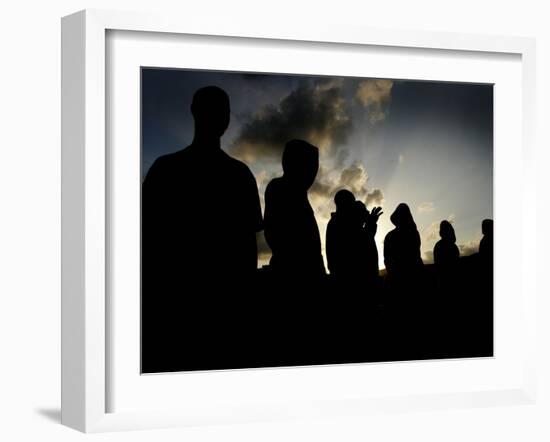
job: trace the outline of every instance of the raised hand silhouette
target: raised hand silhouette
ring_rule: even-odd
[[[369,213],[367,209],[367,218],[366,220],[367,228],[375,230],[374,231],[376,234],[377,224],[380,217],[383,213],[381,207],[377,207],[375,206]]]
[[[362,201],[356,201],[354,196],[350,191],[343,189],[336,193],[335,197],[336,211],[332,215],[327,227],[326,246],[329,269],[333,278],[342,293],[351,292],[358,294],[363,294],[368,291],[372,291],[377,285],[379,277],[378,260],[378,254],[375,239],[378,219],[382,211],[378,208],[373,209],[372,215],[368,210]]]
[[[375,237],[377,232],[378,226],[377,224],[380,217],[383,213],[381,207],[375,207],[369,212],[364,203],[360,201],[356,201],[356,205],[360,214],[359,216],[364,220],[363,230],[364,244],[364,279],[368,290],[377,292],[379,288],[379,273],[378,252]]]

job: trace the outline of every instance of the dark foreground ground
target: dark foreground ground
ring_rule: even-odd
[[[266,270],[258,271],[257,280],[245,291],[207,297],[180,312],[173,308],[142,324],[142,371],[146,373],[197,370],[289,366],[457,358],[488,357],[493,356],[493,303],[492,270],[481,262],[478,255],[462,258],[456,269],[443,276],[434,265],[427,265],[415,280],[397,291],[393,290],[385,277],[381,277],[379,289],[367,288],[359,284],[343,287],[328,278],[319,287],[310,287],[282,285]]]

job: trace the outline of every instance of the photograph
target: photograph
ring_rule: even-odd
[[[177,372],[494,357],[493,266],[493,207],[494,133],[493,84],[287,73],[238,72],[141,66],[141,374]]]

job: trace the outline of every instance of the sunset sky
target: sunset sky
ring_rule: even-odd
[[[476,253],[481,235],[481,220],[493,217],[493,86],[489,85],[343,77],[329,77],[156,69],[142,69],[142,179],[157,157],[184,148],[193,140],[193,121],[189,106],[194,92],[202,86],[216,85],[228,92],[231,102],[231,123],[222,140],[222,147],[229,154],[245,162],[256,176],[262,207],[265,188],[271,178],[282,175],[281,156],[286,140],[300,138],[320,147],[320,171],[308,195],[318,223],[324,249],[326,226],[334,208],[333,195],[340,188],[348,188],[370,208],[379,204],[383,209],[376,238],[383,268],[383,238],[393,227],[388,217],[401,201],[410,206],[422,239],[422,254],[426,263],[432,262],[432,251],[438,235],[440,221],[446,219],[453,222],[461,255]],[[261,234],[259,240],[260,265],[268,263],[270,252]]]

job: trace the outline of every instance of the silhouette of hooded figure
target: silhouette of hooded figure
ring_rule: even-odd
[[[337,192],[334,198],[336,207],[336,211],[331,214],[331,218],[327,226],[326,239],[327,262],[331,277],[339,282],[346,281],[350,272],[354,273],[350,268],[350,262],[354,261],[356,242],[356,234],[358,222],[356,221],[355,210],[355,197],[352,192],[344,189]]]
[[[388,277],[394,286],[398,286],[401,289],[405,288],[408,283],[417,280],[418,272],[422,269],[423,263],[420,250],[421,241],[420,236],[408,205],[404,203],[400,203],[391,216],[390,220],[396,227],[386,235],[384,242],[384,259]]]
[[[327,228],[326,241],[327,259],[330,272],[339,285],[358,285],[364,286],[375,282],[378,277],[378,254],[376,244],[374,240],[377,228],[377,215],[374,221],[362,201],[356,201],[354,195],[349,191],[344,189],[337,192],[334,199],[337,211],[332,213]]]
[[[155,358],[162,359],[177,346],[188,349],[193,345],[199,345],[195,335],[207,336],[218,311],[224,310],[223,303],[229,303],[231,293],[241,288],[253,276],[257,266],[256,232],[261,230],[262,217],[256,181],[248,167],[243,163],[231,157],[221,149],[220,139],[228,127],[230,118],[230,103],[227,93],[214,85],[196,90],[190,108],[194,119],[194,137],[192,143],[182,150],[158,158],[151,167],[142,185],[142,318],[144,343],[149,342],[147,349],[160,348],[160,339],[166,344],[154,356],[141,358],[146,363],[152,363]],[[173,358],[162,366],[161,370],[181,369]],[[155,336],[156,342],[146,339]]]
[[[319,167],[318,148],[302,140],[292,140],[286,144],[282,158],[283,176],[274,179],[266,186],[265,197],[264,232],[266,240],[272,251],[270,265],[273,271],[278,277],[295,282],[317,283],[325,274],[324,264],[321,252],[321,245],[318,227],[307,193],[314,181]]]
[[[451,223],[445,220],[440,223],[440,229],[439,233],[441,238],[436,244],[434,248],[434,263],[443,270],[454,266],[458,263],[460,254],[457,246],[456,245],[456,237],[454,229]]]

